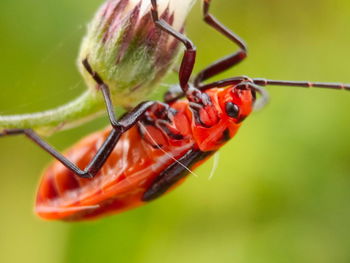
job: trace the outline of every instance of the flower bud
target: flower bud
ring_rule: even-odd
[[[89,26],[87,34],[83,41],[78,61],[80,69],[90,89],[96,89],[96,84],[80,63],[87,58],[94,71],[98,73],[110,88],[114,104],[125,107],[129,107],[145,99],[160,80],[170,70],[179,51],[180,42],[165,32],[156,27],[150,14],[151,6],[151,0],[107,0],[102,6]],[[158,0],[159,17],[164,20],[176,30],[182,32],[184,27],[184,21],[195,0]]]

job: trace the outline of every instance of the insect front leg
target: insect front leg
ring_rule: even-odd
[[[157,0],[151,0],[152,6],[151,14],[154,22],[157,27],[171,35],[184,44],[186,49],[182,60],[179,72],[179,80],[180,86],[184,93],[186,94],[189,89],[189,85],[188,84],[191,77],[195,62],[196,56],[196,48],[190,39],[183,34],[178,32],[174,29],[164,20],[159,18],[158,10],[157,5]]]
[[[113,104],[111,99],[110,90],[107,84],[104,83],[104,82],[98,73],[94,71],[89,63],[87,58],[82,61],[83,65],[87,71],[95,81],[101,90],[103,94],[106,106],[107,113],[111,124],[113,128],[117,130],[121,128],[116,116]]]
[[[247,46],[243,40],[237,35],[222,24],[212,15],[209,12],[211,0],[203,0],[203,17],[205,22],[230,40],[238,45],[240,49],[236,52],[231,55],[225,57],[216,61],[204,69],[195,77],[194,84],[198,88],[202,82],[230,68],[239,63],[246,58],[247,54]]]

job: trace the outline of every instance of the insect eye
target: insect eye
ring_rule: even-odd
[[[229,116],[233,118],[237,118],[239,114],[239,107],[235,104],[231,102],[227,102],[225,106],[226,112],[228,115]]]

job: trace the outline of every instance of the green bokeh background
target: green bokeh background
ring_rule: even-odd
[[[191,178],[177,190],[148,205],[129,212],[88,223],[45,222],[35,217],[32,211],[37,183],[41,172],[51,159],[48,155],[23,137],[1,138],[0,143],[0,262],[50,263],[111,262],[153,263],[160,262],[230,262],[245,263],[278,262],[333,263],[350,262],[350,92],[271,87],[271,102],[266,108],[247,119],[237,136],[220,151],[219,166],[212,180],[208,179],[213,162],[209,161],[196,171],[198,178]],[[332,81],[350,82],[350,1],[344,0],[216,0],[212,10],[226,25],[233,29],[246,40],[250,47],[249,59],[219,78],[244,74],[254,77],[265,77],[275,79]],[[1,83],[0,114],[9,114],[39,111],[63,104],[82,93],[84,87],[75,65],[76,54],[87,23],[101,1],[56,0],[0,0],[0,77]],[[221,55],[225,55],[233,50],[232,44],[204,25],[200,18],[199,5],[196,5],[189,19],[187,32],[199,48],[197,70]],[[62,151],[84,135],[107,125],[105,117],[76,129],[59,133],[48,140]],[[168,81],[177,81],[174,76]]]

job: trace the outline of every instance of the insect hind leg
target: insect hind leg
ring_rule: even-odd
[[[32,130],[30,129],[6,129],[1,132],[0,133],[0,137],[19,135],[25,135],[25,136],[51,155],[74,173],[79,176],[83,178],[90,178],[91,176],[87,173],[83,171],[73,163],[66,158],[60,153],[56,150],[50,145],[46,142]]]

